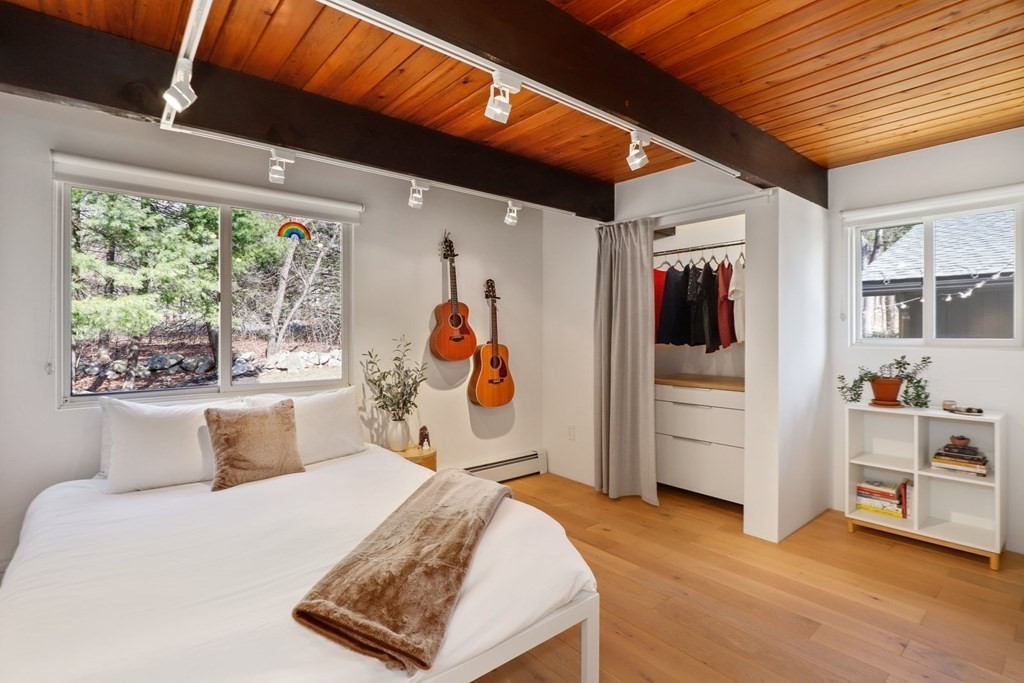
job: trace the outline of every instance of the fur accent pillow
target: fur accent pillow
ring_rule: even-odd
[[[304,471],[297,447],[294,403],[289,399],[265,407],[244,409],[221,408],[206,408],[205,414],[216,461],[216,470],[211,489],[215,491],[250,482]]]

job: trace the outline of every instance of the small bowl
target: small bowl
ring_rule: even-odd
[[[967,447],[970,443],[970,438],[963,436],[953,436],[950,438],[950,442],[954,447],[961,448]]]

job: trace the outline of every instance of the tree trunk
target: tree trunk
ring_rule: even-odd
[[[278,328],[286,294],[288,279],[291,269],[298,240],[288,239],[289,244],[279,273],[277,293],[270,317],[267,351],[267,358],[279,352],[283,337]]]
[[[329,244],[319,250],[316,261],[308,279],[305,280],[303,291],[297,299],[288,314],[277,335],[275,347],[278,348],[282,345],[289,326],[304,302],[315,281],[322,264],[325,252],[331,250],[332,245]]]
[[[110,353],[111,330],[102,330],[99,336],[99,354],[102,356],[112,357]],[[107,241],[106,262],[109,265],[114,265],[116,261],[116,246],[112,239]],[[104,291],[105,295],[112,297],[115,291],[113,278],[105,278]]]
[[[123,386],[124,390],[130,391],[134,390],[134,385],[136,374],[136,369],[139,359],[141,344],[141,335],[133,335],[130,339],[129,347],[127,357],[127,365],[125,379]]]
[[[208,342],[213,360],[213,367],[215,370],[218,366],[219,346],[219,333],[218,329],[208,322],[206,324]]]

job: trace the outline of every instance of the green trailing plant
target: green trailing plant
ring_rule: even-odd
[[[366,358],[361,363],[365,378],[373,393],[376,406],[382,411],[388,413],[393,421],[404,420],[417,407],[416,399],[420,385],[426,380],[426,364],[417,364],[408,356],[412,345],[403,337],[393,340],[396,344],[392,360],[393,364],[392,369],[382,369],[381,360],[372,349],[363,354]]]
[[[928,407],[930,399],[927,380],[922,376],[932,363],[931,357],[926,356],[916,363],[910,361],[903,355],[879,367],[877,371],[862,366],[858,368],[858,374],[849,382],[844,374],[838,376],[837,388],[844,401],[848,403],[857,403],[862,399],[865,384],[879,378],[903,379],[901,400],[905,405],[921,408]]]

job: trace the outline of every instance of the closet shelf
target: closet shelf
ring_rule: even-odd
[[[745,377],[735,377],[689,374],[669,374],[655,377],[655,384],[704,389],[712,389],[739,392],[745,392]]]
[[[871,453],[862,453],[850,459],[851,464],[866,466],[908,473],[913,473],[914,469],[913,457]]]

